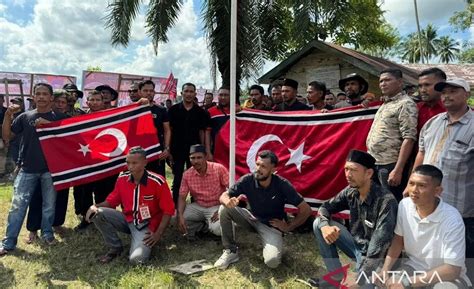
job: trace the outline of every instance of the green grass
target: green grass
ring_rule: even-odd
[[[194,260],[205,259],[213,262],[223,253],[220,241],[208,239],[190,243],[182,238],[174,225],[168,228],[162,241],[154,248],[151,262],[145,266],[132,266],[127,263],[126,254],[106,265],[97,264],[96,257],[105,251],[101,235],[92,225],[83,233],[74,232],[72,228],[79,223],[73,212],[73,198],[71,193],[68,213],[65,225],[67,231],[64,237],[57,236],[59,243],[49,247],[38,242],[28,246],[24,241],[27,235],[26,227],[22,229],[17,248],[14,252],[0,259],[0,288],[97,288],[109,288],[113,287],[128,288],[195,287],[220,287],[301,288],[305,286],[295,280],[299,278],[304,279],[324,273],[322,259],[317,255],[316,245],[312,233],[285,235],[285,249],[282,265],[275,269],[269,269],[263,264],[261,243],[257,235],[237,229],[237,240],[239,244],[240,261],[224,271],[210,270],[201,274],[186,276],[170,272],[167,268],[171,266]],[[4,235],[12,191],[11,184],[0,184],[0,236]],[[129,245],[127,236],[123,235],[124,245]]]

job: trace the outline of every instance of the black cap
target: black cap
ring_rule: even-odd
[[[351,150],[348,155],[346,161],[354,162],[364,166],[367,168],[373,169],[375,166],[375,158],[368,153],[363,151],[357,150]]]
[[[360,83],[359,84],[364,86],[362,90],[360,91],[360,95],[367,93],[368,89],[368,83],[363,77],[356,73],[352,73],[350,74],[349,74],[344,78],[340,80],[339,81],[339,87],[341,91],[345,91],[345,85],[347,81],[352,80],[356,80]]]
[[[68,92],[76,92],[78,98],[82,98],[83,96],[83,92],[79,90],[78,89],[76,85],[72,83],[68,83],[63,86],[63,89],[67,91]]]
[[[110,91],[112,95],[113,96],[112,101],[116,100],[118,97],[118,92],[108,85],[100,85],[95,88],[95,90],[99,91],[106,90]]]
[[[190,147],[190,151],[189,154],[198,153],[202,153],[206,154],[206,150],[204,146],[200,144],[195,144]]]
[[[295,89],[296,91],[298,88],[298,82],[292,79],[285,79],[282,86],[289,86]]]
[[[10,102],[15,103],[22,103],[24,102],[23,98],[19,97],[20,98],[14,98],[10,100]]]

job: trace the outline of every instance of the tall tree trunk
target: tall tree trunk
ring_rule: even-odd
[[[414,0],[414,4],[415,12],[417,27],[419,44],[420,56],[421,62],[424,63],[423,46],[421,32],[419,21],[418,11],[417,6],[417,0]]]

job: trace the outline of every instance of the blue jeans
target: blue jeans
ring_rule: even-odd
[[[337,222],[331,220],[329,223],[330,226],[337,226],[340,230],[340,234],[338,239],[333,244],[329,245],[327,244],[322,235],[321,231],[319,227],[320,222],[320,218],[316,218],[313,224],[313,231],[316,238],[317,244],[319,248],[319,252],[322,257],[328,272],[332,272],[342,267],[337,250],[338,247],[342,251],[349,257],[356,262],[356,271],[358,272],[360,268],[362,259],[362,255],[355,243],[353,237],[350,233],[345,226]]]
[[[8,216],[7,222],[6,235],[2,242],[2,247],[7,250],[12,250],[16,248],[17,241],[31,198],[38,183],[41,185],[42,196],[43,200],[42,205],[42,221],[41,226],[42,234],[42,238],[48,240],[54,237],[52,226],[54,219],[56,196],[51,175],[49,172],[43,173],[27,173],[22,170],[21,169],[14,182],[14,190],[11,207]]]

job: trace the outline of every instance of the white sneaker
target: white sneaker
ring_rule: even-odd
[[[225,270],[230,264],[235,263],[239,261],[239,257],[237,252],[231,252],[231,250],[230,249],[227,249],[223,250],[223,253],[219,259],[214,263],[214,267]]]

